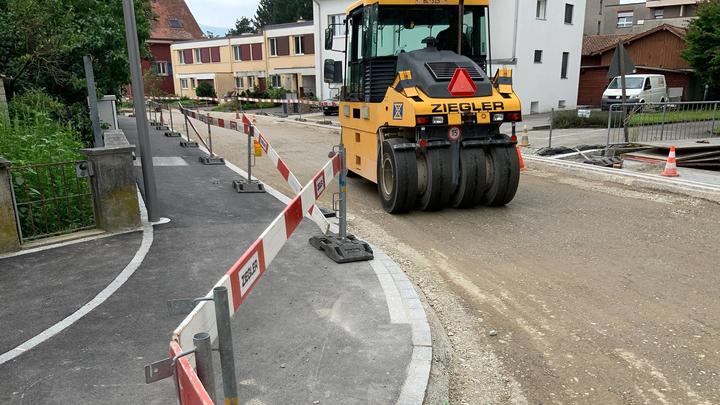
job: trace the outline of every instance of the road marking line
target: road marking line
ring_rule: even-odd
[[[27,340],[13,349],[0,355],[0,365],[16,358],[25,352],[46,341],[57,334],[61,332],[76,322],[96,308],[116,292],[134,273],[139,268],[153,243],[153,224],[149,223],[146,209],[142,197],[138,191],[139,204],[143,226],[143,232],[142,241],[140,246],[132,259],[121,272],[117,275],[115,279],[92,299],[75,312],[33,337]]]

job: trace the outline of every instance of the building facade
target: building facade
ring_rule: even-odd
[[[219,98],[254,90],[264,91],[269,87],[281,87],[302,97],[315,95],[315,43],[312,20],[299,22],[266,26],[260,33],[196,41],[190,41],[174,44],[171,49],[173,63],[176,67],[174,75],[176,95],[192,97],[196,96],[196,87],[204,81],[211,84]]]
[[[151,4],[152,10],[156,17],[152,22],[150,36],[147,41],[152,58],[142,61],[143,73],[151,71],[160,77],[156,89],[146,83],[145,90],[146,94],[157,93],[173,94],[175,90],[173,83],[173,66],[170,49],[172,44],[181,41],[201,39],[205,36],[184,0],[153,0]]]
[[[538,0],[528,7],[526,0],[490,0],[490,24],[492,61],[490,75],[499,67],[508,67],[514,69],[513,86],[521,100],[524,114],[547,112],[552,108],[574,108],[576,104],[585,12],[585,0]],[[322,81],[324,59],[343,60],[345,47],[344,12],[353,0],[313,0],[315,28],[316,48],[322,50],[316,54],[316,75],[320,82],[319,99],[330,99],[336,96],[340,89],[340,84],[327,84]],[[336,28],[332,51],[324,50],[324,31],[334,23]]]
[[[704,0],[588,0],[585,22],[585,35],[594,35],[634,34],[653,29],[664,24],[682,27],[687,27],[689,23],[697,14],[698,5]]]

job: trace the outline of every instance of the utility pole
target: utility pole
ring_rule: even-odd
[[[619,63],[621,81],[622,103],[622,118],[624,137],[625,143],[629,142],[629,135],[627,125],[627,107],[626,102],[627,98],[626,89],[626,75],[625,68],[624,51],[622,41],[618,43]]]
[[[138,135],[138,143],[140,148],[146,205],[150,222],[157,222],[159,218],[156,211],[157,203],[157,193],[150,141],[149,139],[148,124],[145,108],[144,97],[144,89],[141,66],[136,21],[133,0],[123,0],[123,9],[128,53],[132,82],[133,101]]]

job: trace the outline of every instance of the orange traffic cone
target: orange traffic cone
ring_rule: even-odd
[[[525,169],[525,165],[523,157],[519,146],[516,146],[516,150],[518,155],[519,162],[519,166],[521,171]]]
[[[676,159],[676,147],[672,145],[667,160],[666,165],[661,175],[667,177],[676,177],[680,175],[677,170]]]

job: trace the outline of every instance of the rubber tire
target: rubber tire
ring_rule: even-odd
[[[426,178],[428,183],[425,192],[419,197],[419,209],[427,211],[436,211],[448,206],[453,193],[451,161],[452,157],[450,147],[425,149],[421,153],[420,158],[426,160],[427,173]]]
[[[516,147],[511,145],[509,146],[493,146],[485,153],[488,159],[487,166],[489,168],[487,175],[489,186],[481,200],[481,204],[489,206],[503,206],[510,202],[515,196],[519,183],[520,170]]]
[[[407,142],[402,139],[395,138],[383,141],[382,156],[378,153],[379,158],[377,162],[377,182],[378,192],[382,205],[386,212],[393,214],[406,213],[413,209],[417,196],[417,189],[418,185],[417,174],[417,163],[414,150],[395,150],[391,146]],[[393,185],[391,193],[387,194],[383,191],[383,172],[382,163],[385,158],[389,159],[392,165],[393,175]]]
[[[458,187],[451,201],[453,207],[458,208],[470,208],[479,204],[487,187],[487,167],[486,158],[484,150],[480,148],[463,148],[460,152],[460,174]]]

